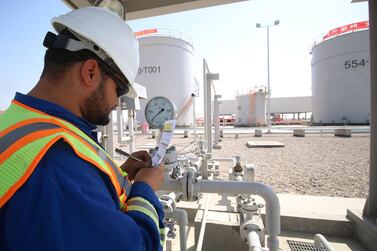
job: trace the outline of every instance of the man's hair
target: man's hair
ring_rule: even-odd
[[[64,49],[56,48],[50,48],[46,50],[44,61],[44,68],[41,75],[41,79],[43,77],[49,78],[51,80],[57,80],[61,79],[65,72],[73,65],[78,62],[84,61],[90,59],[97,59],[98,57],[91,51],[86,49],[75,52],[72,52]],[[65,35],[73,39],[79,39],[66,29],[59,34]]]

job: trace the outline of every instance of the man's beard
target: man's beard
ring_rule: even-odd
[[[109,115],[112,109],[106,102],[106,97],[104,89],[106,83],[107,77],[102,74],[102,79],[97,89],[93,92],[91,96],[84,101],[84,105],[82,113],[83,114],[83,118],[96,125],[107,125],[110,121]]]

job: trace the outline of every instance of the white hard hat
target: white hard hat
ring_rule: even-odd
[[[127,97],[135,98],[137,94],[133,86],[136,75],[138,71],[139,63],[139,45],[134,33],[124,20],[111,11],[98,7],[87,7],[74,10],[64,15],[56,17],[51,20],[53,26],[58,33],[65,29],[67,29],[75,35],[85,44],[87,49],[91,50],[112,68],[118,68],[119,72],[129,81]]]

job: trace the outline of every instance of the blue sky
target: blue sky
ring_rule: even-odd
[[[368,11],[367,2],[351,4],[351,0],[252,0],[238,3],[130,21],[130,26],[136,31],[151,28],[165,28],[180,31],[190,36],[194,43],[194,66],[196,78],[201,82],[202,78],[202,59],[206,57],[211,71],[220,73],[220,80],[216,82],[216,91],[225,98],[233,98],[236,90],[240,90],[259,85],[266,85],[267,81],[266,40],[266,29],[255,29],[255,23],[272,24],[276,19],[280,19],[280,25],[270,28],[270,69],[272,97],[302,96],[311,95],[311,69],[310,65],[311,57],[309,53],[313,41],[332,29],[343,25],[368,19]],[[0,61],[0,110],[5,110],[16,91],[27,93],[35,84],[38,80],[43,66],[44,49],[42,43],[46,31],[51,30],[50,19],[68,11],[68,7],[59,0],[35,0],[31,1],[11,0],[0,0],[0,21],[2,57]]]

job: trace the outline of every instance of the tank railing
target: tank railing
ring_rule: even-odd
[[[342,33],[331,36],[332,37],[324,38],[324,37],[327,33],[328,32],[322,33],[323,34],[317,36],[313,41],[311,47],[312,48],[317,45],[325,41],[331,40],[332,39],[343,35],[352,33],[369,29],[370,28],[363,28],[365,29],[360,29],[352,30]]]
[[[170,29],[160,28],[155,28],[156,32],[147,32],[144,34],[136,35],[137,38],[141,38],[148,37],[157,36],[168,37],[173,38],[180,39],[188,43],[192,46],[193,46],[193,41],[190,36],[189,36],[186,34],[179,31],[174,30]]]
[[[237,94],[234,96],[250,95],[248,94],[259,93],[267,93],[267,89],[266,86],[263,85],[259,86],[255,85],[254,87],[244,88],[237,90],[235,94]]]

